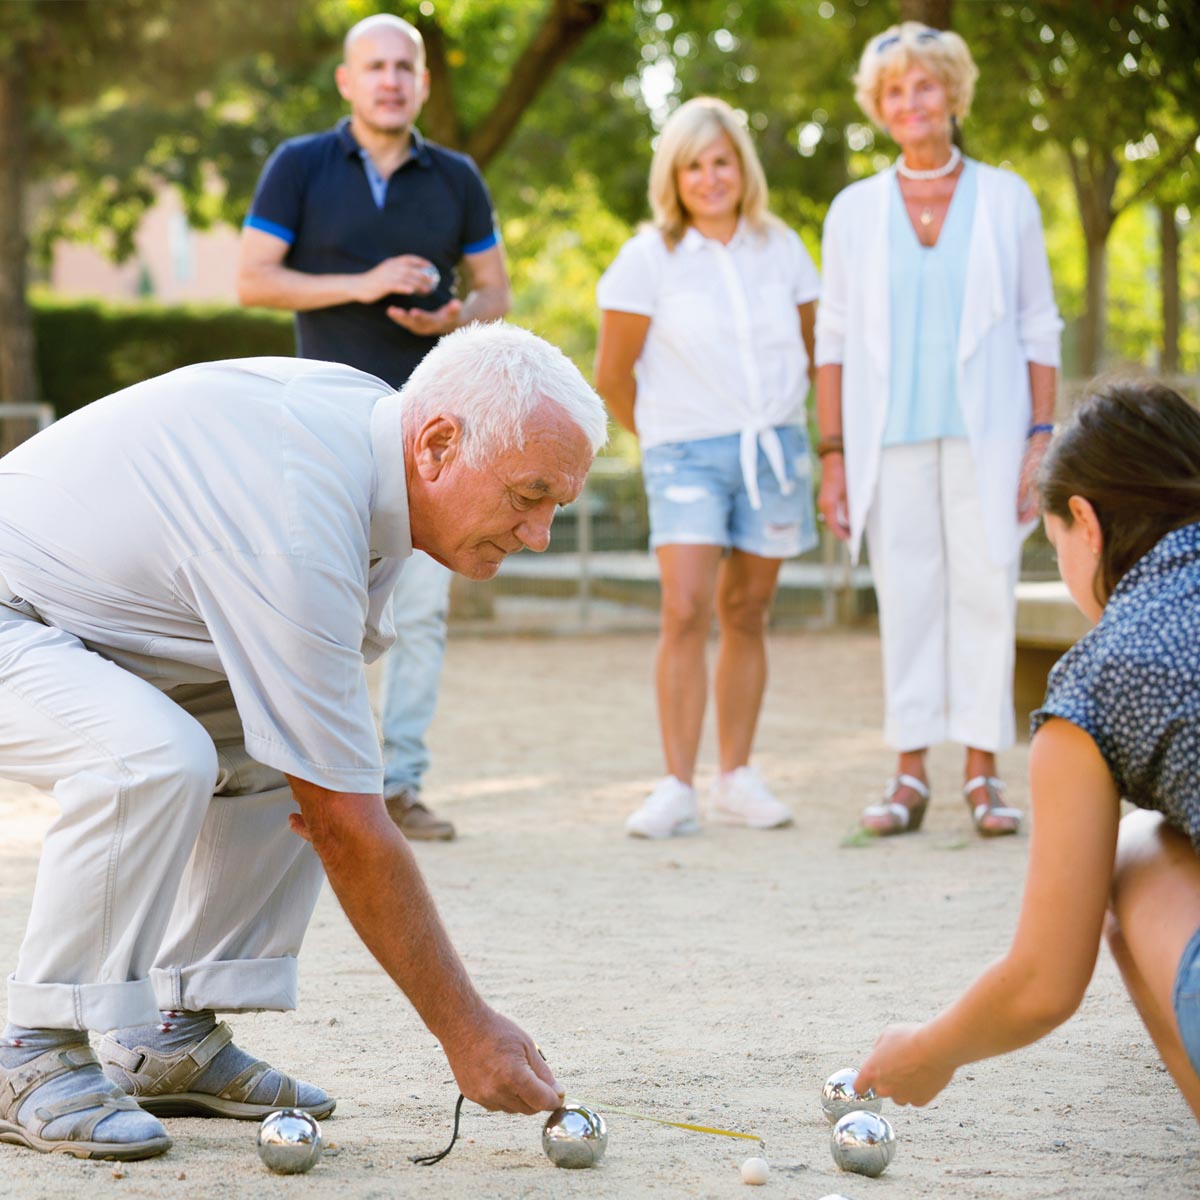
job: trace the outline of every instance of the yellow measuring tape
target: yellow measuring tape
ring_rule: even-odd
[[[606,1113],[612,1113],[636,1119],[649,1121],[673,1127],[707,1134],[755,1141],[761,1145],[765,1144],[758,1134],[729,1130],[676,1121],[637,1112],[621,1107],[574,1097],[572,1102]]]

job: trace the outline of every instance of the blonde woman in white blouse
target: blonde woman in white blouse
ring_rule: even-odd
[[[786,826],[793,818],[749,762],[767,677],[765,626],[781,563],[817,542],[804,411],[811,370],[818,276],[799,238],[768,211],[766,180],[750,139],[733,111],[720,100],[704,97],[683,104],[665,124],[652,162],[649,193],[654,222],[626,244],[597,287],[602,316],[595,381],[617,422],[640,438],[652,540],[661,571],[662,609],[655,678],[666,774],[625,824],[629,835],[658,838],[698,831],[699,814],[693,780],[708,689],[706,644],[715,611],[721,632],[714,681],[720,771],[711,794],[711,812],[724,820],[762,829]]]

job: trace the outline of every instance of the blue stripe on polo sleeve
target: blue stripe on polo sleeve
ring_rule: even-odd
[[[494,231],[484,239],[463,246],[463,254],[473,254],[480,253],[497,245],[499,240],[498,235]]]
[[[252,213],[245,219],[244,228],[253,228],[267,233],[282,240],[290,246],[295,240],[295,233],[290,229]]]

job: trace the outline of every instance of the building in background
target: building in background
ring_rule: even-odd
[[[150,299],[164,303],[206,302],[236,305],[235,279],[239,231],[228,225],[217,225],[205,231],[190,227],[180,195],[174,187],[163,187],[154,206],[148,210],[135,235],[135,253],[124,263],[115,263],[94,246],[61,240],[55,243],[46,283],[55,294],[64,297],[99,297],[110,300]]]

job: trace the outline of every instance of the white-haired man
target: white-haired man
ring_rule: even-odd
[[[503,318],[511,301],[504,256],[487,187],[471,158],[423,139],[414,127],[430,88],[423,41],[417,28],[393,14],[379,13],[359,21],[347,32],[335,81],[351,112],[331,130],[288,140],[275,151],[264,168],[243,230],[237,283],[242,303],[294,310],[298,355],[359,366],[399,389],[439,337],[468,322]],[[445,645],[450,575],[435,562],[418,553],[397,587],[394,621],[398,638],[385,664],[383,713],[385,804],[400,829],[412,840],[451,840],[454,824],[425,805],[420,788],[430,760],[424,738],[436,708]],[[461,299],[454,295],[455,270],[462,266],[470,286]]]
[[[556,1106],[558,1086],[527,1035],[481,1000],[449,943],[408,847],[383,808],[380,753],[363,668],[389,644],[388,596],[413,548],[474,579],[489,579],[509,552],[546,549],[556,506],[575,499],[605,431],[601,403],[567,359],[536,336],[510,326],[486,325],[454,333],[421,363],[402,395],[354,367],[292,359],[251,359],[194,366],[136,386],[80,410],[0,460],[0,774],[53,792],[62,813],[46,837],[25,938],[8,985],[9,1022],[0,1041],[0,1140],[87,1157],[146,1158],[170,1145],[156,1114],[257,1118],[285,1104],[326,1115],[335,1101],[244,1054],[213,1011],[288,1010],[296,1004],[296,954],[325,876],[356,931],[441,1042],[463,1093],[487,1107],[527,1113]],[[95,1059],[87,1031],[104,1032]]]

